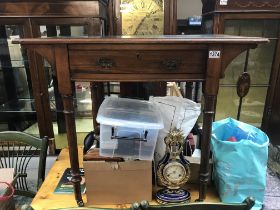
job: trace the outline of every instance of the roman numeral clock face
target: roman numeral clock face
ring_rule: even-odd
[[[122,26],[122,34],[125,35],[162,35],[164,26],[164,5],[163,0],[121,0]]]

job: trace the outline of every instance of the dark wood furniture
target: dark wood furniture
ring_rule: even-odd
[[[268,133],[273,144],[280,144],[279,138],[272,134],[272,127],[280,126],[280,120],[276,113],[280,111],[279,105],[277,109],[275,104],[279,103],[276,96],[279,88],[277,90],[277,75],[279,75],[280,51],[280,46],[279,42],[280,34],[280,1],[268,0],[264,1],[258,0],[230,0],[226,1],[214,0],[202,0],[203,4],[203,28],[205,33],[236,35],[247,36],[262,36],[270,39],[270,43],[264,44],[256,51],[249,51],[234,61],[235,65],[230,67],[225,76],[226,80],[221,82],[221,88],[227,89],[232,88],[232,94],[237,85],[238,76],[244,71],[248,72],[251,76],[251,87],[248,95],[244,98],[247,104],[243,105],[242,101],[235,93],[235,101],[240,100],[240,104],[231,109],[236,111],[233,116],[249,122],[254,123]],[[239,68],[235,76],[230,72],[233,72],[233,68]],[[254,113],[247,117],[250,109],[255,109]],[[242,111],[246,112],[247,116],[243,115]],[[234,78],[234,81],[231,81],[230,77]],[[245,67],[243,65],[245,61]]]
[[[280,66],[278,63],[278,75],[276,79],[275,89],[274,93],[272,97],[273,99],[271,107],[271,115],[268,122],[268,127],[267,125],[266,131],[273,145],[280,145],[280,140],[279,142],[280,136],[280,128],[279,130],[280,124],[280,82]],[[278,54],[279,57],[280,53],[280,51]]]
[[[64,0],[50,0],[46,1],[30,0],[23,1],[21,0],[9,1],[3,0],[0,4],[0,37],[6,39],[6,35],[5,26],[12,25],[19,28],[21,38],[28,38],[41,37],[40,26],[46,26],[46,36],[71,36],[70,26],[80,26],[84,27],[85,35],[101,35],[105,33],[109,34],[112,33],[112,26],[108,20],[108,13],[113,13],[108,10],[111,9],[112,1],[104,0],[72,0],[68,1]],[[51,113],[50,102],[48,88],[48,80],[46,76],[46,67],[42,58],[38,57],[33,53],[29,53],[23,52],[24,65],[27,77],[27,82],[31,93],[31,97],[23,101],[31,104],[32,110],[23,110],[20,116],[24,115],[24,119],[37,119],[39,131],[41,137],[46,136],[50,137],[49,144],[50,154],[54,154],[56,149],[52,121],[54,117],[57,117],[59,129],[62,133],[64,129],[64,117],[61,112]],[[16,101],[18,104],[20,99],[12,96],[15,95],[14,81],[11,60],[8,48],[1,56],[1,61],[6,63],[10,62],[9,68],[3,68],[7,93],[8,98],[6,103],[10,103],[10,101]],[[55,110],[63,110],[62,100],[56,90],[57,83],[55,66],[53,66],[53,71],[49,74],[53,74],[54,88],[56,102],[56,106]],[[0,113],[2,120],[4,115],[8,120],[10,116],[14,117],[19,115],[19,111],[13,107]],[[60,35],[56,30],[59,25],[60,29]]]
[[[191,36],[164,36],[142,37],[114,37],[100,38],[96,37],[80,38],[26,39],[14,40],[13,43],[19,43],[31,53],[37,53],[47,59],[52,66],[56,66],[59,91],[63,98],[64,110],[69,148],[69,153],[75,192],[75,198],[79,206],[84,206],[82,199],[80,189],[80,181],[77,143],[73,104],[73,92],[71,86],[71,81],[96,81],[100,82],[113,81],[129,81],[134,82],[143,81],[203,81],[204,90],[203,131],[201,142],[201,149],[202,153],[200,171],[200,181],[199,200],[204,200],[206,196],[206,191],[209,172],[209,165],[210,141],[211,127],[214,114],[214,106],[219,87],[219,79],[223,77],[226,66],[238,55],[242,52],[255,47],[260,43],[266,43],[268,40],[264,38],[255,38],[239,37],[220,35],[196,35]]]

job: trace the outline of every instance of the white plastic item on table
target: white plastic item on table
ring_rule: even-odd
[[[161,115],[156,105],[151,102],[124,98],[108,97],[102,103],[98,112],[97,120],[100,124],[100,155],[107,157],[121,157],[131,159],[152,160],[159,130],[163,128],[163,123]]]
[[[166,150],[166,146],[163,140],[171,129],[176,128],[182,130],[182,131],[186,138],[195,124],[201,112],[201,106],[200,104],[188,99],[174,96],[166,96],[164,97],[150,97],[149,101],[150,101],[157,105],[161,113],[164,123],[164,128],[160,130],[156,147],[155,152],[155,162],[157,163],[161,160],[164,155]]]

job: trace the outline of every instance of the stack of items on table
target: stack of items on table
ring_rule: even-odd
[[[112,97],[108,97],[103,101],[98,113],[97,120],[100,124],[100,149],[95,148],[85,152],[84,159],[84,167],[86,183],[86,191],[88,204],[121,204],[130,203],[141,200],[152,201],[152,161],[158,162],[159,158],[162,158],[165,152],[165,148],[163,139],[171,128],[177,127],[183,130],[187,137],[189,133],[196,121],[200,113],[200,104],[192,103],[191,110],[187,110],[188,114],[195,110],[195,114],[184,119],[179,117],[185,110],[186,107],[190,108],[189,104],[178,103],[178,100],[188,100],[175,97],[153,97],[148,101],[144,101],[132,99]],[[161,106],[162,100],[173,101],[172,103],[176,103],[175,110],[169,110]],[[191,119],[191,123],[185,123]],[[171,116],[166,116],[168,112]]]
[[[151,102],[120,98],[108,97],[103,102],[99,110],[97,120],[100,124],[100,145],[99,154],[91,155],[95,158],[85,158],[84,165],[86,184],[86,191],[88,204],[116,204],[131,203],[140,200],[152,201],[152,162],[154,150],[159,130],[163,128],[163,124],[160,112],[156,108]]]

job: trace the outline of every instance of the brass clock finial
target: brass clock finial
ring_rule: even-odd
[[[164,140],[167,147],[166,148],[166,152],[170,153],[173,159],[177,156],[183,151],[183,147],[185,140],[185,138],[181,130],[174,128],[168,133]]]

